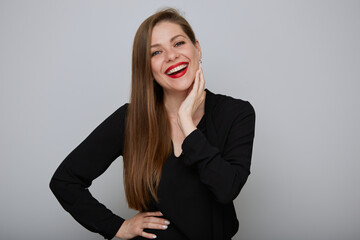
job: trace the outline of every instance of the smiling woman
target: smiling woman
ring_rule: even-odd
[[[184,32],[178,24],[166,21],[163,21],[154,26],[151,39],[151,52],[153,52],[151,60],[152,71],[155,79],[159,85],[163,88],[165,95],[169,94],[173,91],[187,91],[195,79],[195,74],[199,67],[199,62],[201,58],[201,49],[198,41],[192,41]],[[173,78],[179,78],[183,77],[181,81],[173,81]]]
[[[233,203],[245,183],[250,172],[250,167],[254,134],[255,116],[254,110],[248,102],[205,90],[205,82],[201,63],[201,49],[193,31],[187,21],[174,9],[166,9],[152,15],[143,22],[135,35],[132,59],[132,85],[130,103],[124,104],[95,129],[82,143],[69,154],[57,169],[50,183],[50,187],[61,204],[78,222],[91,231],[98,232],[108,239],[115,237],[126,239],[153,239],[192,240],[199,239],[230,240],[238,230],[238,222]],[[117,157],[122,155],[124,162],[124,181],[126,195],[129,207],[140,211],[136,216],[126,220],[114,214],[91,195],[88,189],[94,179],[101,175]]]

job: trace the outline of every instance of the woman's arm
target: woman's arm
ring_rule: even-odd
[[[127,105],[124,105],[116,111],[104,121],[76,148],[70,153],[60,165],[53,176],[50,183],[50,187],[56,197],[65,210],[69,212],[79,223],[89,230],[101,234],[107,239],[111,239],[115,236],[122,239],[130,239],[136,236],[141,236],[151,239],[157,237],[153,234],[144,232],[144,228],[165,230],[170,223],[165,219],[160,217],[163,215],[159,212],[149,212],[139,213],[130,219],[126,220],[116,215],[93,197],[88,189],[91,185],[92,181],[102,174],[110,165],[113,161],[123,153],[123,142],[124,136],[125,116]]]
[[[207,185],[218,201],[225,204],[230,202],[236,198],[245,183],[250,172],[250,167],[255,125],[255,112],[250,103],[239,101],[238,104],[232,101],[232,105],[228,112],[225,111],[221,114],[229,114],[221,117],[229,117],[230,121],[225,122],[232,126],[225,132],[219,132],[219,134],[226,134],[226,142],[222,151],[210,144],[200,130],[198,130],[193,122],[193,116],[204,99],[204,90],[205,82],[201,66],[200,66],[194,81],[193,87],[188,96],[184,101],[179,109],[178,118],[179,125],[185,135],[185,139],[182,146],[183,152],[185,156],[185,164],[189,166],[196,165],[202,182]],[[223,126],[219,131],[226,129]]]
[[[238,109],[233,109],[237,114],[226,133],[218,133],[221,134],[226,134],[226,141],[223,150],[220,152],[219,148],[212,145],[201,131],[197,129],[190,133],[185,139],[182,146],[185,157],[184,163],[188,166],[196,166],[201,180],[205,184],[206,184],[215,197],[219,202],[224,204],[229,203],[235,199],[245,183],[250,172],[250,167],[254,134],[255,122],[255,112],[249,102],[241,104]]]
[[[91,231],[99,233],[108,239],[113,238],[124,221],[124,219],[114,214],[102,204],[95,199],[88,190],[93,180],[102,174],[118,156],[122,154],[125,112],[127,105],[123,105],[104,121],[78,146],[70,153],[60,165],[54,174],[50,183],[50,187],[56,197],[65,210],[69,212],[79,223]]]

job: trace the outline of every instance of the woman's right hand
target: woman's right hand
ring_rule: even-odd
[[[167,229],[167,228],[170,223],[169,221],[163,218],[159,218],[164,215],[160,212],[143,212],[137,214],[133,217],[129,219],[124,221],[124,222],[118,231],[115,237],[122,239],[129,239],[133,238],[137,236],[141,236],[145,238],[153,239],[157,237],[156,235],[150,233],[144,232],[144,229],[159,229],[163,230]]]

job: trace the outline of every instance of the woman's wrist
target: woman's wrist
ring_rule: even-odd
[[[125,239],[124,232],[125,230],[124,229],[127,223],[125,222],[127,221],[126,219],[120,227],[115,236],[117,238],[121,239]]]
[[[182,117],[180,114],[178,119],[179,125],[185,137],[186,137],[192,132],[196,129],[196,127],[191,117]]]

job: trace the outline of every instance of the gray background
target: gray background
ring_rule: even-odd
[[[161,7],[170,6],[181,9],[194,28],[203,50],[203,64],[207,86],[210,90],[248,100],[254,105],[257,113],[256,137],[253,157],[252,174],[243,190],[235,202],[240,222],[240,229],[234,240],[278,240],[331,239],[354,240],[360,238],[360,211],[359,176],[360,95],[360,1],[281,0],[207,1],[180,0],[176,1],[28,1],[0,0],[0,109],[1,113],[0,136],[0,181],[1,193],[0,216],[0,239],[102,239],[100,235],[89,232],[78,224],[61,207],[48,188],[49,180],[58,165],[97,125],[129,98],[132,41],[137,28],[142,21]],[[120,158],[91,187],[92,193],[116,213],[124,217],[130,217],[135,213],[126,207],[122,185],[122,162]]]

